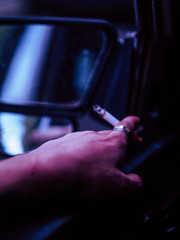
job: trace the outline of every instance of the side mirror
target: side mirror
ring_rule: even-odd
[[[114,29],[108,22],[99,20],[77,19],[61,18],[27,17],[11,18],[0,18],[0,111],[6,111],[33,114],[43,114],[55,116],[72,116],[76,115],[84,109],[92,95],[94,89],[98,81],[98,79],[104,67],[116,38],[116,33]]]

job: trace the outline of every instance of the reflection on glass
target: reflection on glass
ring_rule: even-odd
[[[18,104],[26,104],[34,102],[45,103],[52,103],[76,105],[81,101],[91,86],[93,77],[102,56],[103,51],[107,41],[107,36],[103,31],[96,29],[87,29],[84,27],[77,27],[57,26],[45,24],[30,24],[26,25],[0,25],[0,101],[5,103]]]
[[[36,87],[38,84],[40,73],[42,68],[42,64],[41,60],[45,57],[46,53],[45,49],[49,46],[49,42],[53,29],[52,27],[38,25],[34,27],[30,25],[25,28],[20,38],[17,46],[14,52],[6,74],[3,83],[1,90],[1,97],[3,101],[8,102],[9,100],[13,102],[20,103],[24,101],[32,100],[36,99]]]
[[[38,147],[45,142],[49,140],[55,139],[63,136],[64,135],[73,131],[73,126],[71,121],[67,119],[57,119],[44,116],[42,117],[25,115],[23,114],[8,113],[4,112],[0,114],[0,152],[12,155],[20,154],[31,150]]]

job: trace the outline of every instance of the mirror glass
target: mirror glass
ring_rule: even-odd
[[[101,62],[108,38],[104,30],[82,26],[71,26],[34,23],[35,24],[0,24],[0,102],[7,104],[13,104],[26,105],[34,103],[51,105],[58,104],[66,107],[79,106],[91,87],[95,73]]]
[[[72,132],[74,129],[74,125],[72,121],[68,119],[64,118],[54,118],[46,116],[39,116],[29,115],[14,113],[1,112],[0,115],[0,154],[7,154],[11,156],[24,153],[34,149],[38,147],[42,144],[49,140],[55,139],[63,136],[68,133]]]

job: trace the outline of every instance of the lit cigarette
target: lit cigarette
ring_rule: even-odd
[[[94,107],[93,105],[93,110],[99,114],[102,118],[113,126],[115,126],[119,121],[118,119],[114,117],[114,116],[104,109],[99,106],[100,105],[95,105]]]
[[[113,126],[114,126],[121,120],[119,120],[110,113],[109,112],[102,108],[98,105],[94,105],[93,108],[94,111],[98,113],[98,115],[100,115],[105,121],[109,123]],[[137,135],[133,133],[132,132],[131,138],[136,141],[138,142],[142,142],[142,138]]]

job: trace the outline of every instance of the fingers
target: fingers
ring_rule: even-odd
[[[122,196],[129,195],[132,193],[138,192],[142,190],[143,184],[143,182],[140,176],[136,174],[132,173],[127,175],[121,172],[120,170],[110,168],[112,169],[106,169],[106,174],[102,173],[104,174],[97,176],[93,190],[95,194],[93,195],[104,196]]]
[[[103,194],[112,195],[124,195],[141,190],[143,186],[143,182],[140,176],[136,174],[132,173],[127,175],[123,173],[118,169],[117,170],[117,166],[113,165],[113,168],[107,168],[105,172],[103,171],[102,176],[100,173],[100,180],[98,176],[98,179],[101,181],[96,181],[96,186],[99,191],[98,192]],[[121,131],[117,131],[105,130],[106,131],[101,131],[97,133],[101,135],[101,136],[105,138],[105,136],[108,137],[109,141],[107,142],[112,142],[116,148],[112,150],[115,152],[117,151],[117,156],[114,162],[119,161],[123,161],[126,150],[127,149],[129,136],[125,133]],[[116,126],[123,125],[125,126],[133,133],[136,128],[139,124],[140,120],[139,117],[133,116],[128,116],[121,121],[120,120]]]
[[[129,130],[133,132],[139,124],[140,120],[139,117],[133,116],[129,116],[125,118],[119,122],[116,126],[121,125],[123,125],[129,128]]]
[[[132,173],[127,174],[127,175],[118,170],[115,170],[114,172],[114,176],[110,176],[112,177],[112,183],[114,186],[117,185],[114,188],[115,192],[111,194],[116,195],[127,195],[131,193],[140,191],[141,190],[143,186],[143,182],[141,177],[139,175]]]
[[[132,133],[131,138],[138,142],[141,142],[142,140],[143,139],[138,136],[134,134],[133,133],[136,128],[139,124],[140,120],[139,117],[133,116],[129,116],[123,119],[123,120],[118,122],[115,127],[122,125],[128,128],[128,132],[129,131]],[[113,130],[111,134],[115,135],[120,136],[126,140],[127,142],[128,138],[128,134],[122,131],[117,130]]]

